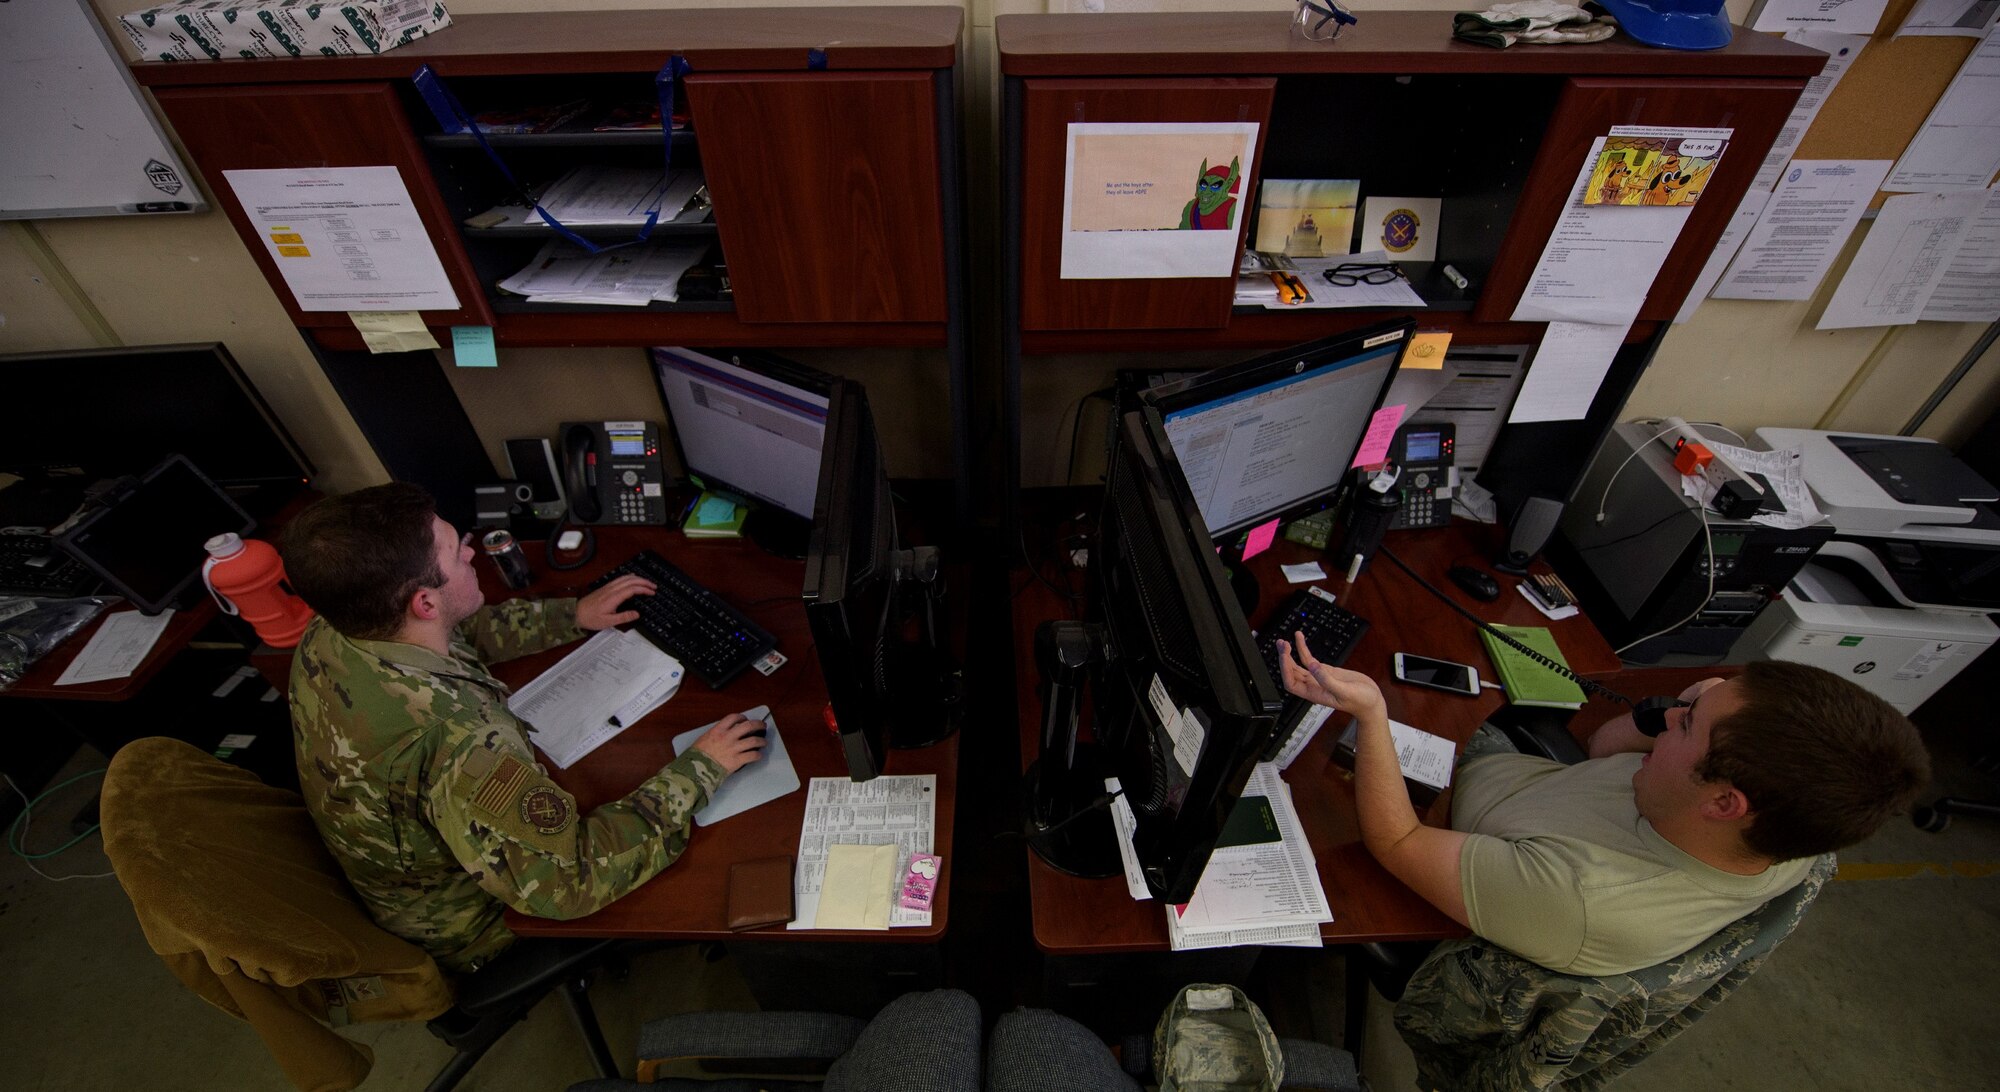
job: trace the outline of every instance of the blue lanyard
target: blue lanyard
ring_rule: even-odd
[[[516,192],[558,236],[594,255],[646,242],[657,223],[660,211],[659,198],[648,208],[646,218],[634,239],[625,242],[605,245],[591,242],[565,226],[530,196],[460,103],[427,62],[412,75],[414,85],[446,132],[468,132]],[[672,122],[676,81],[691,70],[685,57],[675,54],[657,73],[655,83],[661,116],[664,172],[661,199],[665,193],[665,182],[672,177]]]

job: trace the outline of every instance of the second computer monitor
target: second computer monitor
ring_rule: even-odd
[[[676,347],[652,349],[653,372],[669,415],[685,467],[708,488],[732,493],[798,520],[800,536],[813,515],[833,377],[768,355],[737,352],[725,358]]]
[[[1299,346],[1148,390],[1141,397],[1160,411],[1168,438],[1205,523],[1217,539],[1275,519],[1299,516],[1333,501],[1391,382],[1416,321],[1405,319]]]

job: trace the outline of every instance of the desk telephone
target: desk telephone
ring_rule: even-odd
[[[665,525],[668,521],[664,496],[665,472],[659,453],[659,424],[630,420],[564,423],[559,432],[565,489],[572,522],[581,525]]]
[[[1449,423],[1411,423],[1403,426],[1396,435],[1390,454],[1391,461],[1403,469],[1399,484],[1404,497],[1391,525],[1392,530],[1421,529],[1447,526],[1451,518],[1451,470],[1454,462],[1455,426]]]

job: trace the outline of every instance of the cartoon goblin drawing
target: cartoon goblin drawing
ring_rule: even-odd
[[[1176,227],[1182,229],[1228,229],[1233,227],[1233,216],[1237,201],[1235,193],[1240,183],[1240,159],[1233,157],[1229,168],[1213,167],[1205,159],[1197,179],[1196,196],[1186,204]]]

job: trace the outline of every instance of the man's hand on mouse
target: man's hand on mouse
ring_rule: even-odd
[[[708,731],[693,742],[692,747],[701,751],[731,773],[756,760],[766,745],[765,721],[747,719],[740,714],[730,714],[719,721]]]

